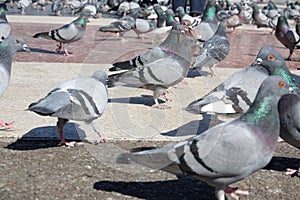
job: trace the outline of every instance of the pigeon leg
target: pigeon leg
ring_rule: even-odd
[[[111,139],[109,138],[106,137],[106,135],[105,137],[103,133],[101,133],[101,129],[98,119],[96,119],[92,121],[92,127],[94,131],[98,134],[99,138],[96,142],[96,144],[104,142],[106,142]]]
[[[0,121],[0,127],[5,129],[9,129],[14,128],[13,123],[14,122],[6,122]]]
[[[237,188],[232,188],[228,186],[225,188],[225,193],[229,194],[233,199],[238,200],[239,198],[238,194],[239,195],[249,195],[249,192],[248,191],[240,190]]]
[[[61,51],[62,47],[62,43],[60,41],[58,45],[57,43],[57,49],[54,51],[57,53]]]
[[[60,142],[58,146],[63,146],[61,145],[70,146],[74,146],[75,142],[66,142],[65,139],[63,135],[63,129],[64,125],[69,121],[66,119],[58,118],[57,126],[57,130],[59,134],[60,140]]]
[[[166,89],[164,88],[155,88],[155,90],[153,92],[153,96],[155,103],[152,107],[154,108],[163,109],[170,109],[170,107],[165,104],[159,104],[158,100],[160,96],[166,93]]]
[[[63,55],[68,56],[72,56],[68,50],[67,49],[67,44],[64,44],[63,47],[65,54]]]
[[[154,99],[155,103],[155,104],[151,106],[152,108],[163,109],[169,109],[172,107],[165,105],[167,104],[159,104],[158,99]]]
[[[211,72],[211,77],[217,76],[216,69],[215,71],[216,64],[212,65],[214,66],[209,66],[209,68]]]
[[[300,168],[299,166],[298,170],[292,169],[287,169],[287,172],[284,174],[288,175],[293,176],[291,177],[296,176],[300,177]]]

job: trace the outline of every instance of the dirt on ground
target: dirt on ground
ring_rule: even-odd
[[[58,141],[26,141],[22,140],[12,141],[2,141],[0,143],[0,153],[1,157],[0,168],[0,199],[87,199],[188,199],[214,199],[214,189],[206,184],[200,181],[185,177],[180,177],[161,171],[147,169],[136,166],[132,168],[122,167],[115,164],[116,152],[124,152],[129,149],[139,147],[151,146],[158,147],[168,144],[170,142],[128,141],[117,141],[95,145],[86,143],[79,143],[74,147],[57,147]],[[300,181],[299,177],[292,177],[285,175],[286,168],[297,168],[300,163],[300,159],[299,150],[283,142],[278,144],[274,157],[267,167],[255,173],[246,179],[232,185],[241,189],[249,190],[250,195],[245,197],[241,197],[241,199],[261,200],[266,199],[277,199],[294,200],[299,199],[300,193]]]

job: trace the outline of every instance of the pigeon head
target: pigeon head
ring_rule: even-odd
[[[15,53],[19,51],[23,51],[30,52],[30,50],[28,46],[26,44],[23,38],[18,36],[8,36],[7,38],[3,40],[0,44],[0,48],[3,49],[11,48],[12,53]]]
[[[180,6],[176,9],[176,13],[179,17],[183,17],[185,15],[185,11],[183,7],[181,6]]]
[[[248,111],[241,117],[251,124],[257,124],[259,123],[266,127],[267,126],[272,129],[277,127],[274,125],[276,124],[279,119],[277,106],[280,99],[283,95],[292,93],[293,89],[289,86],[288,81],[281,76],[270,76],[265,79],[262,83],[260,87],[253,103],[250,107]],[[266,121],[263,124],[262,121]],[[275,124],[271,123],[276,122]]]
[[[269,75],[278,75],[284,77],[288,82],[291,87],[296,90],[298,88],[297,87],[291,73],[290,72],[284,58],[283,58],[281,54],[276,51],[270,46],[265,46],[263,47],[262,47],[258,54],[256,59],[255,64],[258,64],[262,66],[268,71]]]

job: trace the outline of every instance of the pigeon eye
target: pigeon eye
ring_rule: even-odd
[[[271,54],[268,56],[268,60],[272,61],[275,60],[275,56]]]
[[[277,84],[279,84],[279,87],[283,88],[285,85],[286,84],[282,81],[281,81]]]
[[[18,40],[16,40],[16,44],[19,44],[21,42]]]

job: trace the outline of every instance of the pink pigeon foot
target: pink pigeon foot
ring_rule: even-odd
[[[62,47],[62,43],[58,43],[60,44],[57,44],[57,47],[55,51],[57,53],[61,51]]]
[[[14,122],[6,122],[0,121],[0,127],[2,128],[9,129],[14,128],[13,123]]]
[[[287,172],[284,174],[288,175],[293,176],[291,177],[296,176],[300,177],[300,168],[299,166],[298,170],[292,169],[287,169]]]
[[[239,198],[238,194],[239,195],[249,195],[249,192],[248,191],[240,190],[237,188],[232,188],[228,186],[227,186],[225,190],[225,193],[230,195],[233,199],[238,200]]]

